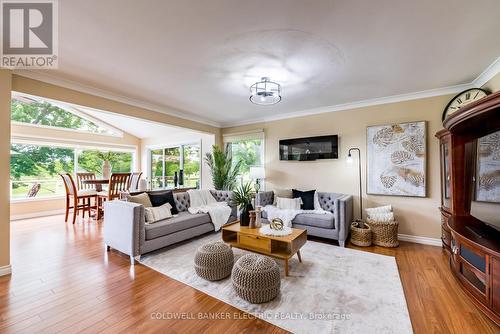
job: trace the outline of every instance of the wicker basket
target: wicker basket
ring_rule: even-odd
[[[397,221],[385,222],[381,222],[368,219],[367,224],[371,227],[372,233],[372,241],[374,245],[386,247],[399,247],[398,234],[398,227],[399,223]]]
[[[360,222],[352,222],[351,225],[351,233],[350,242],[355,245],[364,247],[369,246],[372,244],[372,232],[370,226],[366,224],[365,225],[366,228],[362,228],[358,227],[359,223]]]

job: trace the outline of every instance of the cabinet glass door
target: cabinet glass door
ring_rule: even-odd
[[[441,187],[442,187],[441,193],[442,199],[442,206],[450,210],[451,208],[451,199],[452,195],[451,190],[451,176],[450,172],[451,167],[450,162],[451,164],[451,153],[449,147],[449,141],[443,141],[441,145],[441,163],[442,183]]]

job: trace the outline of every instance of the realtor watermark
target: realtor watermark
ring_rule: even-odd
[[[10,69],[56,69],[58,65],[58,0],[0,0],[0,16],[2,20],[0,27],[1,49],[0,55],[1,57],[0,67]]]

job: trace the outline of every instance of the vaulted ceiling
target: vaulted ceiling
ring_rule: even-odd
[[[156,105],[167,112],[172,111],[185,117],[213,121],[223,125],[245,121],[265,119],[271,115],[283,115],[294,112],[370,99],[470,83],[500,56],[500,19],[500,0],[421,0],[417,1],[405,0],[317,0],[313,1],[265,0],[242,1],[232,0],[125,1],[119,0],[66,0],[59,2],[59,70],[45,72],[53,78],[74,82]],[[249,86],[263,76],[267,76],[283,85],[283,102],[273,106],[257,106],[249,102]]]

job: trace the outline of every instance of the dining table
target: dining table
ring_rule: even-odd
[[[80,181],[84,184],[89,185],[95,185],[95,188],[97,192],[103,191],[102,190],[102,186],[106,184],[109,184],[109,179],[86,179],[88,180],[84,180]]]

